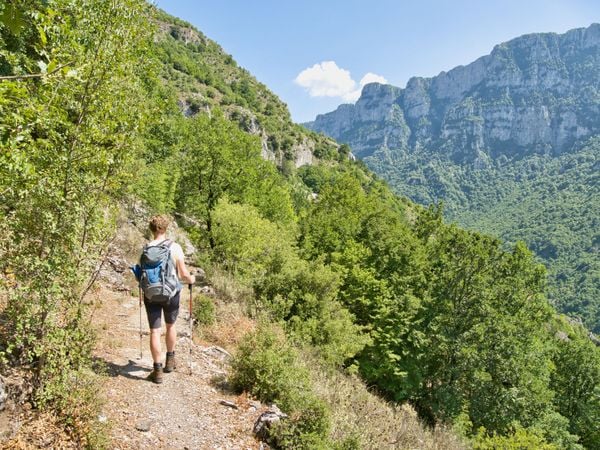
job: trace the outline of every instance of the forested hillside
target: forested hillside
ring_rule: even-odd
[[[361,163],[348,160],[345,148],[293,126],[284,105],[197,31],[139,0],[52,0],[38,2],[16,1],[0,5],[0,298],[2,302],[0,374],[19,368],[31,382],[30,403],[35,410],[53,413],[81,446],[112,448],[99,429],[96,405],[98,362],[92,361],[92,306],[85,299],[114,232],[114,219],[120,205],[142,200],[155,212],[177,214],[200,252],[199,262],[214,280],[224,278],[237,289],[230,299],[261,325],[240,344],[228,384],[265,402],[276,402],[289,416],[266,437],[273,448],[339,449],[406,447],[401,434],[371,433],[382,424],[360,418],[364,430],[349,422],[356,405],[330,401],[341,384],[364,382],[388,402],[413,405],[423,423],[446,431],[448,447],[558,449],[597,448],[600,444],[600,353],[583,327],[557,315],[545,297],[545,270],[522,243],[508,243],[446,223],[437,207],[424,208],[398,196]],[[297,155],[285,152],[303,145],[321,152],[310,164],[300,164]],[[317,380],[332,379],[329,389],[317,389]]]
[[[509,241],[524,240],[549,269],[550,299],[563,312],[580,319],[596,332],[600,331],[599,303],[600,293],[597,241],[599,184],[596,174],[600,155],[596,137],[600,132],[599,72],[600,68],[600,25],[594,24],[587,28],[575,29],[563,34],[547,33],[526,35],[495,46],[490,54],[432,78],[411,78],[404,89],[378,84],[367,85],[356,105],[343,105],[335,111],[318,117],[309,127],[349,144],[368,166],[390,182],[396,192],[424,205],[443,202],[447,217],[463,226],[495,235]]]
[[[573,151],[558,156],[536,155],[513,161],[498,162],[490,167],[477,169],[457,164],[426,152],[417,152],[399,160],[397,164],[391,165],[368,157],[368,165],[387,179],[397,192],[424,204],[443,202],[445,217],[473,230],[481,230],[499,237],[508,242],[524,241],[547,266],[549,278],[548,296],[558,309],[572,317],[582,319],[590,329],[597,333],[600,320],[600,260],[598,250],[600,182],[598,178],[600,151],[597,137],[580,144]]]

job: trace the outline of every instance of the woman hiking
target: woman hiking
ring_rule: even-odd
[[[164,215],[157,215],[150,218],[149,227],[154,238],[145,245],[140,259],[139,278],[150,330],[150,348],[153,360],[153,369],[148,378],[152,382],[159,384],[163,382],[163,373],[171,372],[176,369],[175,348],[177,335],[175,325],[179,310],[181,287],[181,281],[187,284],[195,284],[195,276],[189,272],[186,266],[182,246],[166,238],[166,233],[171,221]],[[166,326],[166,359],[164,369],[161,360],[161,317],[163,313]]]

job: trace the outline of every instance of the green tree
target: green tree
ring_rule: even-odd
[[[589,338],[588,334],[581,325],[572,325],[563,320],[559,322],[556,333],[557,339],[555,352],[553,358],[556,369],[552,377],[551,385],[556,393],[554,401],[558,411],[570,420],[570,432],[581,437],[581,443],[587,448],[597,448],[600,444],[600,369],[600,351]]]
[[[42,2],[3,2],[1,6],[0,37],[0,220],[4,232],[0,238],[0,273],[12,273],[16,283],[7,285],[8,301],[7,313],[11,335],[3,352],[5,358],[31,365],[35,368],[35,398],[37,406],[54,406],[65,418],[87,413],[78,404],[78,390],[85,386],[85,368],[90,366],[93,341],[83,298],[93,280],[99,257],[111,233],[115,202],[131,178],[131,163],[141,146],[139,135],[145,120],[144,102],[145,92],[139,75],[151,37],[151,28],[147,16],[147,4],[141,0],[85,1],[50,0]]]
[[[177,203],[180,209],[201,219],[205,223],[207,236],[211,249],[216,245],[212,234],[213,222],[212,213],[219,200],[226,194],[231,201],[253,204],[265,218],[278,222],[291,222],[294,216],[289,190],[272,165],[260,157],[261,148],[258,137],[242,132],[235,124],[225,119],[219,111],[214,111],[211,116],[200,114],[190,119],[187,134],[187,143],[183,152],[181,175],[178,187]]]
[[[454,418],[466,405],[471,420],[476,427],[481,426],[505,433],[514,421],[529,427],[550,405],[552,394],[548,387],[551,368],[545,325],[551,316],[551,310],[543,296],[544,270],[521,243],[510,253],[502,251],[499,241],[487,237],[445,226],[428,235],[429,260],[434,261],[427,276],[430,286],[430,295],[421,318],[425,334],[430,337],[430,343],[423,361],[426,373],[421,391],[416,400],[421,412],[430,417]]]

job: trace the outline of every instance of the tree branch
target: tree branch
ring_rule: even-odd
[[[68,62],[58,67],[51,72],[43,73],[30,74],[20,75],[0,76],[0,81],[13,80],[17,80],[37,78],[41,78],[52,75],[66,67],[72,64],[72,62]]]

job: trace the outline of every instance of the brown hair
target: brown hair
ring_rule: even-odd
[[[165,233],[170,223],[169,218],[165,215],[155,215],[150,219],[149,226],[150,229],[153,234],[160,233]]]

